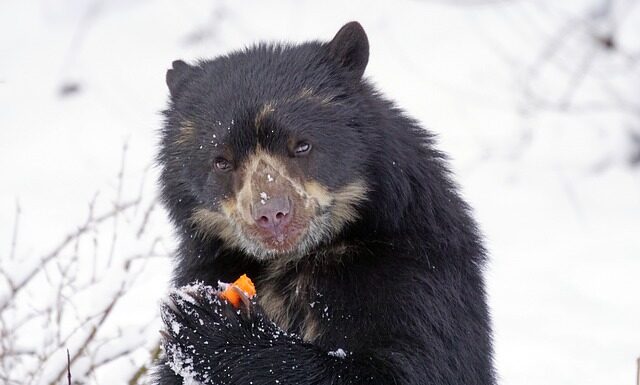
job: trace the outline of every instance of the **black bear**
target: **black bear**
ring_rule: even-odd
[[[443,153],[435,149],[433,136],[377,91],[362,77],[369,58],[369,40],[359,23],[347,23],[331,41],[299,44],[263,44],[194,64],[175,61],[165,77],[172,97],[165,115],[160,154],[162,199],[181,238],[172,291],[162,306],[164,359],[156,369],[155,384],[380,384],[487,385],[496,383],[492,361],[491,330],[482,272],[486,256],[476,224],[451,179]],[[251,301],[246,298],[238,311],[215,294],[219,281],[231,282],[244,273],[254,280],[258,295]]]

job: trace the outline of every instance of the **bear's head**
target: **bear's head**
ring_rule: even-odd
[[[362,76],[368,61],[369,46],[366,34],[358,23],[353,22],[344,26],[329,43],[313,42],[297,45],[260,45],[211,60],[191,65],[181,61],[174,62],[166,77],[171,97],[170,106],[166,111],[159,160],[162,166],[162,195],[173,219],[187,231],[193,231],[198,237],[219,239],[224,247],[236,248],[258,259],[266,259],[282,256],[301,256],[323,243],[329,242],[348,225],[359,219],[359,207],[367,200],[370,187],[365,174],[371,152],[366,141],[368,119],[373,119]]]

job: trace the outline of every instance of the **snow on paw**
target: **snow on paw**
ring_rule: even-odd
[[[218,298],[218,291],[212,287],[199,284],[194,284],[172,290],[167,298],[161,306],[161,315],[165,328],[161,331],[162,339],[162,346],[166,356],[167,364],[176,374],[184,378],[186,384],[202,384],[219,383],[211,380],[216,367],[224,364],[225,359],[221,359],[223,354],[227,352],[225,344],[229,339],[233,329],[238,329],[237,315],[232,311],[232,317],[228,317],[228,304]]]
[[[169,342],[166,338],[163,342],[163,347],[166,359],[166,365],[170,367],[173,372],[182,377],[184,384],[198,385],[208,383],[208,374],[205,372],[199,372],[196,367],[194,357],[186,350],[185,352],[184,347],[174,342]]]
[[[165,332],[176,338],[193,337],[197,336],[202,337],[218,334],[221,329],[237,327],[239,312],[218,297],[218,290],[211,287],[196,283],[172,290],[165,302],[161,306],[162,318],[165,324]]]

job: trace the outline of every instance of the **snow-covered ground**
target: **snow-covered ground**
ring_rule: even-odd
[[[79,377],[100,362],[89,383],[123,384],[147,361],[158,331],[157,303],[165,293],[170,269],[165,253],[173,246],[164,211],[154,205],[156,168],[150,167],[156,150],[159,111],[166,105],[165,72],[172,60],[210,57],[261,40],[330,39],[344,22],[358,19],[367,30],[372,47],[367,75],[383,91],[440,136],[441,147],[451,155],[453,167],[485,233],[491,257],[487,278],[495,329],[496,362],[501,384],[519,385],[532,384],[633,385],[636,359],[640,354],[640,2],[631,0],[535,1],[440,0],[356,1],[267,1],[71,0],[4,0],[0,7],[0,307],[10,299],[13,285],[44,264],[41,259],[87,219],[91,200],[97,216],[142,195],[134,208],[95,226],[80,240],[61,249],[61,262],[39,272],[5,311],[0,310],[0,331],[14,330],[0,340],[0,382],[46,384],[57,378],[66,363],[66,351],[54,347],[42,370],[28,374],[37,365],[28,352],[62,341],[76,358],[71,371]],[[94,358],[88,361],[82,348],[97,320],[91,312],[104,312],[120,286],[129,292],[111,309],[89,346]],[[68,271],[92,271],[95,279],[77,283],[79,293],[56,293]],[[49,304],[57,300],[76,307],[62,314]],[[17,202],[20,208],[18,232],[14,233]],[[5,356],[10,346],[20,354],[10,359]],[[82,329],[74,330],[81,319],[89,319]]]

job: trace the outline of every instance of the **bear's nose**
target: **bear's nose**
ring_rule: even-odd
[[[253,205],[253,217],[258,226],[268,230],[275,235],[280,235],[283,229],[290,221],[291,204],[289,198],[285,196],[277,197],[271,197],[261,194],[261,199]]]

